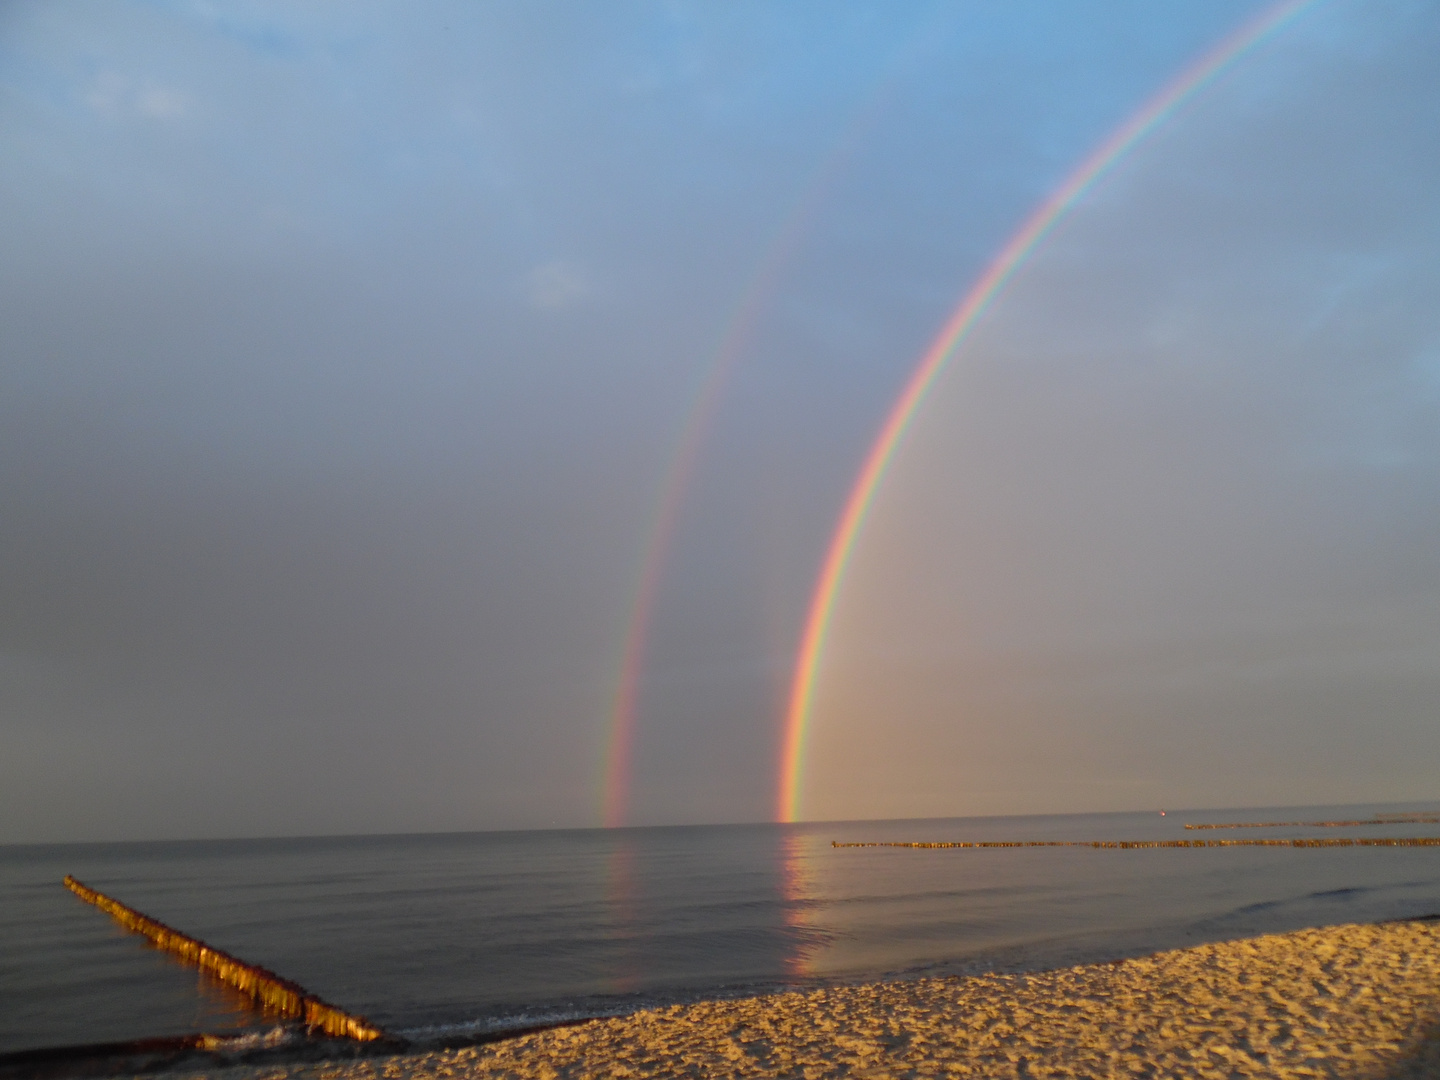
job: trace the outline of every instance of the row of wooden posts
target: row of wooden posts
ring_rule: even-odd
[[[1115,849],[1261,847],[1321,848],[1338,847],[1415,847],[1440,846],[1440,837],[1413,837],[1409,838],[1322,838],[1209,840],[1067,841],[968,841],[912,842],[886,841],[852,842],[832,841],[832,846],[838,848],[861,847],[934,848],[1006,848],[1073,847]]]
[[[139,912],[67,875],[63,883],[78,896],[109,914],[128,929],[144,936],[159,948],[189,962],[250,997],[264,1008],[287,1018],[301,1020],[310,1030],[366,1042],[386,1038],[384,1030],[362,1017],[348,1013],[326,1002],[298,985],[264,968],[249,964],[196,938],[191,937]]]

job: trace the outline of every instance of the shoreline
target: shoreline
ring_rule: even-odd
[[[1440,1075],[1440,922],[1423,918],[1368,924],[1350,924],[1206,944],[1131,958],[1035,972],[925,977],[674,1005],[527,1034],[487,1045],[374,1058],[231,1067],[212,1074],[242,1080],[426,1080],[433,1077],[546,1078],[713,1076],[818,1078],[842,1076],[1115,1077],[1362,1077],[1384,1080]]]

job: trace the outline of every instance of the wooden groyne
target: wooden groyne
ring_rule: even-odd
[[[1313,848],[1346,847],[1419,847],[1440,846],[1440,837],[1413,837],[1409,838],[1305,838],[1283,839],[1087,841],[974,841],[908,842],[886,841],[854,842],[832,841],[832,847],[840,848],[859,847],[889,847],[935,849],[940,848],[1034,848],[1069,847],[1109,849],[1268,847]]]
[[[1330,828],[1369,826],[1391,826],[1399,824],[1440,824],[1440,815],[1408,815],[1386,816],[1360,820],[1261,822],[1202,823],[1183,825],[1186,830],[1297,827]]]
[[[263,1007],[286,1017],[302,1021],[310,1030],[366,1042],[387,1038],[385,1031],[362,1017],[347,1013],[312,994],[300,986],[264,968],[249,964],[225,952],[178,931],[82,884],[68,874],[63,883],[79,897],[106,912],[127,929],[145,936],[157,947],[196,966],[252,998]]]

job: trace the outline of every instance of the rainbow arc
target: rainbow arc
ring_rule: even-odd
[[[1011,238],[956,307],[903,386],[867,454],[845,502],[825,554],[804,623],[782,726],[776,818],[784,823],[800,820],[805,756],[812,718],[815,689],[836,600],[854,547],[876,493],[899,444],[933,384],[991,302],[1066,213],[1133,148],[1177,110],[1236,61],[1318,0],[1283,0],[1229,35],[1174,78],[1090,153],[1055,192],[1046,199]]]

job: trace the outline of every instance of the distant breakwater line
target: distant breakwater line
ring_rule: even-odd
[[[1332,838],[1184,840],[1088,841],[979,841],[911,842],[886,841],[852,842],[831,841],[833,848],[883,847],[936,849],[943,848],[1037,848],[1068,847],[1106,849],[1269,847],[1310,848],[1351,847],[1423,847],[1440,846],[1440,837],[1414,837],[1410,838]]]
[[[1430,815],[1405,815],[1403,816],[1389,816],[1358,820],[1266,822],[1199,823],[1183,825],[1186,830],[1203,830],[1218,829],[1300,827],[1327,828],[1370,826],[1393,826],[1399,824],[1440,824],[1440,816]]]
[[[309,1030],[366,1042],[389,1038],[382,1029],[362,1017],[347,1013],[312,994],[300,986],[264,968],[252,965],[176,930],[84,885],[67,874],[63,883],[79,897],[106,912],[127,929],[145,936],[157,947],[193,964],[250,997],[263,1006],[285,1017],[301,1020]]]

